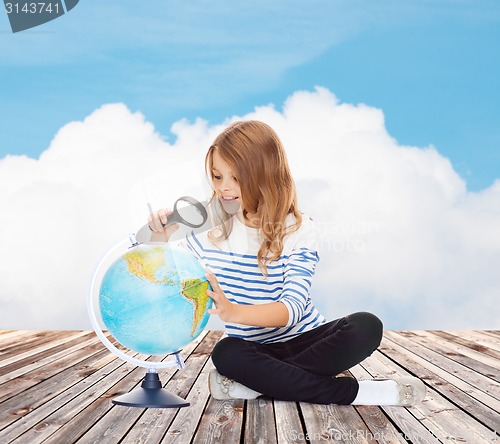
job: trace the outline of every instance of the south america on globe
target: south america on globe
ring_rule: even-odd
[[[105,273],[101,283],[99,294],[99,306],[103,323],[112,335],[121,345],[142,354],[157,355],[173,353],[178,351],[198,337],[203,330],[209,319],[208,309],[212,307],[212,300],[205,292],[211,287],[205,277],[205,270],[195,256],[182,248],[168,244],[136,245],[112,263]]]

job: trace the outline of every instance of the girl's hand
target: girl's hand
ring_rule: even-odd
[[[208,310],[208,314],[217,314],[223,322],[228,322],[252,326],[263,327],[283,327],[287,325],[289,316],[287,307],[281,302],[275,302],[257,305],[240,305],[229,301],[220,287],[214,274],[210,271],[206,269],[206,277],[211,285],[213,290],[207,290],[207,295],[212,298],[216,307]]]
[[[169,238],[179,227],[178,223],[167,226],[168,221],[168,217],[174,212],[171,210],[166,208],[162,208],[155,212],[150,215],[148,219],[148,224],[150,229],[153,233],[154,240],[167,241]],[[155,237],[155,233],[161,234],[161,239],[157,234]]]
[[[210,314],[216,314],[225,322],[234,322],[234,318],[236,314],[237,310],[237,304],[231,303],[227,298],[222,290],[219,285],[217,279],[211,271],[207,270],[206,277],[208,281],[211,285],[213,290],[208,289],[206,293],[210,297],[211,297],[215,304],[215,308],[209,309],[208,312]]]

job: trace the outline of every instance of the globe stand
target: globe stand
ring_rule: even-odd
[[[87,297],[87,306],[90,320],[95,332],[103,344],[107,347],[109,351],[123,360],[139,367],[147,368],[148,370],[142,381],[141,386],[124,395],[119,396],[111,401],[113,404],[123,406],[145,408],[177,408],[186,407],[190,405],[186,400],[174,394],[163,388],[156,369],[171,367],[184,368],[184,363],[180,351],[170,354],[170,359],[160,362],[149,361],[138,359],[125,353],[114,345],[105,335],[97,319],[94,300],[94,296],[98,294],[100,285],[104,274],[105,264],[109,263],[111,259],[116,259],[118,251],[123,251],[128,243],[126,240],[119,243],[104,256],[97,267],[92,279]],[[128,241],[132,244],[127,247],[132,248],[139,245],[134,234],[130,234]]]
[[[149,369],[144,378],[141,386],[126,394],[120,396],[112,400],[112,404],[130,407],[149,408],[177,408],[186,407],[190,405],[186,400],[174,394],[163,388],[156,369]]]

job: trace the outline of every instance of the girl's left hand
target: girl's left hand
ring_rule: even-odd
[[[213,290],[207,289],[207,295],[212,298],[215,304],[215,308],[209,309],[208,312],[210,314],[216,314],[225,322],[231,322],[234,317],[235,313],[237,309],[237,305],[229,301],[220,287],[216,277],[210,270],[206,270],[206,277],[208,281],[212,287]]]

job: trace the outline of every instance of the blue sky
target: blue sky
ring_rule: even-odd
[[[388,131],[402,145],[426,146],[432,144],[452,161],[454,168],[466,181],[470,190],[482,190],[500,176],[500,60],[496,55],[500,41],[500,3],[492,0],[418,1],[244,1],[240,2],[210,1],[181,2],[177,1],[81,0],[77,7],[59,19],[28,31],[12,35],[5,12],[0,18],[0,157],[10,154],[26,154],[35,158],[46,149],[59,129],[70,121],[81,120],[104,103],[123,102],[133,111],[140,110],[162,135],[168,138],[171,124],[183,117],[191,121],[199,117],[214,123],[233,115],[247,113],[257,106],[274,103],[278,109],[290,94],[298,90],[311,90],[317,85],[326,87],[343,102],[364,103],[383,110]]]
[[[56,20],[24,32],[12,34],[6,13],[0,12],[0,244],[10,253],[0,265],[0,323],[6,328],[89,328],[85,313],[85,294],[92,271],[106,248],[144,223],[149,201],[156,209],[183,194],[199,193],[185,188],[204,176],[191,173],[176,179],[181,162],[201,162],[212,139],[231,119],[256,118],[270,123],[284,141],[297,185],[301,209],[321,226],[321,261],[315,281],[315,303],[329,319],[362,309],[379,313],[388,329],[459,328],[497,328],[498,311],[500,244],[500,62],[497,56],[500,39],[500,3],[496,0],[311,0],[261,1],[81,0],[73,10]]]

